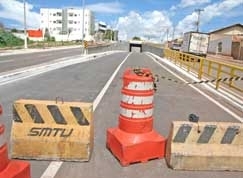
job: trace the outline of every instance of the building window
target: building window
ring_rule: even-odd
[[[221,53],[222,51],[222,42],[219,42],[217,46],[217,50],[218,48],[217,52]]]
[[[57,16],[62,16],[62,13],[58,12],[57,11]]]
[[[68,24],[73,24],[73,21],[71,20],[67,21],[70,23]]]
[[[69,15],[71,18],[74,14],[73,13],[69,13]]]

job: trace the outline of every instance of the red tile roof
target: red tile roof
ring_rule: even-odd
[[[42,30],[27,30],[28,36],[31,37],[43,37],[43,35]]]

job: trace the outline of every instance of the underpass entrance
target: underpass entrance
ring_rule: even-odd
[[[142,41],[138,41],[132,40],[131,42],[130,40],[129,47],[129,52],[135,51],[136,52],[142,52]]]

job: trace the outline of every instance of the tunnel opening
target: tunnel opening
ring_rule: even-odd
[[[129,52],[130,52],[134,51],[135,48],[135,51],[143,52],[142,51],[142,41],[130,41],[129,46]]]

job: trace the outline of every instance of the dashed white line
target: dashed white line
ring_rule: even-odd
[[[13,62],[13,60],[0,60],[0,63],[6,63]]]
[[[131,53],[129,53],[119,66],[116,69],[103,88],[97,96],[93,103],[93,108],[94,112],[103,97],[105,94],[111,83],[122,66],[128,58],[129,57]],[[52,161],[49,165],[45,171],[42,175],[41,178],[54,178],[56,174],[62,165],[64,163],[60,161]]]

